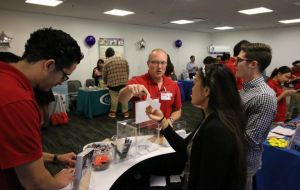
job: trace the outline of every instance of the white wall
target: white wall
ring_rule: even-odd
[[[84,44],[85,37],[92,34],[97,40],[101,37],[113,37],[124,38],[125,42],[125,57],[130,65],[130,76],[139,75],[147,71],[147,66],[146,62],[149,52],[155,48],[164,48],[169,54],[178,74],[185,68],[190,56],[195,54],[197,63],[201,63],[203,59],[207,54],[207,47],[211,42],[211,35],[204,33],[165,29],[132,25],[114,23],[102,22],[94,20],[80,19],[76,18],[56,16],[10,11],[0,9],[0,20],[1,26],[0,30],[5,32],[8,36],[12,37],[11,48],[6,50],[22,56],[24,49],[24,44],[29,37],[31,32],[43,27],[50,27],[63,30],[71,35],[79,44],[85,57],[78,66],[77,70],[71,75],[70,79],[78,79],[84,82],[86,78],[91,78],[91,73],[99,57],[99,49],[96,43],[91,49]],[[146,50],[140,50],[136,47],[136,43],[142,38],[147,42]],[[183,43],[181,48],[175,48],[174,43],[176,39],[181,39]]]
[[[267,44],[271,46],[273,54],[271,65],[267,69],[267,74],[270,74],[274,68],[279,67],[284,65],[291,66],[291,63],[296,60],[300,60],[300,26],[294,26],[296,27],[277,28],[260,30],[250,31],[230,32],[218,33],[212,34],[212,43],[215,45],[225,45],[230,46],[233,50],[234,45],[241,40],[247,40],[251,42],[262,42]]]

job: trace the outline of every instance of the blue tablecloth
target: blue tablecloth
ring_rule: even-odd
[[[181,99],[183,103],[185,100],[185,92],[183,87],[183,83],[181,81],[177,81],[177,84],[180,90],[181,95]]]
[[[91,119],[93,116],[108,113],[110,110],[110,101],[111,103],[110,96],[107,89],[99,90],[89,90],[79,89],[77,97],[77,101],[76,110],[78,114],[82,114],[86,117]]]
[[[178,80],[178,82],[182,82],[183,86],[183,88],[185,96],[185,101],[187,101],[191,100],[192,90],[194,83],[194,81],[192,80]]]
[[[262,161],[262,169],[256,174],[256,178],[257,190],[300,190],[300,153],[294,150],[284,149],[275,148],[270,146],[266,143],[263,143],[264,149]]]
[[[271,146],[265,141],[263,145],[264,149],[262,160],[262,169],[257,172],[256,177],[256,184],[257,190],[300,190],[300,152],[293,150],[287,149],[289,148],[284,149],[276,148]],[[296,121],[300,120],[300,117],[294,119],[291,121]]]

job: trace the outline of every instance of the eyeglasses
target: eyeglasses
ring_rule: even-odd
[[[236,61],[236,65],[239,64],[239,63],[244,61],[249,62],[254,61],[251,59],[243,59],[239,57],[237,57]]]
[[[65,73],[63,69],[57,66],[57,67],[61,72],[62,70],[63,76],[63,81],[67,81],[69,78],[68,74]]]
[[[150,63],[158,65],[159,64],[166,65],[168,63],[165,61],[152,60],[154,61],[150,61]]]

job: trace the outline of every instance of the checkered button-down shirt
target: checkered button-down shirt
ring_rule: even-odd
[[[263,149],[262,143],[265,141],[275,115],[277,108],[277,101],[276,96],[274,92],[264,81],[263,76],[258,78],[244,84],[244,89],[241,90],[240,93],[246,112],[248,116],[248,121],[245,134],[248,142],[247,163],[247,167],[250,169],[259,169],[261,165],[261,160]]]
[[[114,56],[109,58],[105,61],[105,65],[103,69],[103,77],[104,83],[108,85],[110,87],[114,87],[124,85],[126,85],[127,82],[129,77],[129,67],[128,62],[123,58]]]

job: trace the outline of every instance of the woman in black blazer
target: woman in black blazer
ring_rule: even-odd
[[[178,154],[186,158],[184,173],[185,173],[185,180],[184,189],[193,190],[243,190],[245,185],[246,171],[246,160],[245,139],[243,134],[247,120],[243,110],[240,97],[236,85],[234,76],[227,67],[219,64],[212,64],[205,68],[200,68],[197,74],[192,92],[192,104],[200,108],[204,111],[205,117],[193,133],[183,140],[172,128],[172,122],[165,118],[160,110],[156,110],[151,107],[147,107],[146,112],[151,119],[160,122],[161,128],[161,132],[166,138],[170,144]]]

